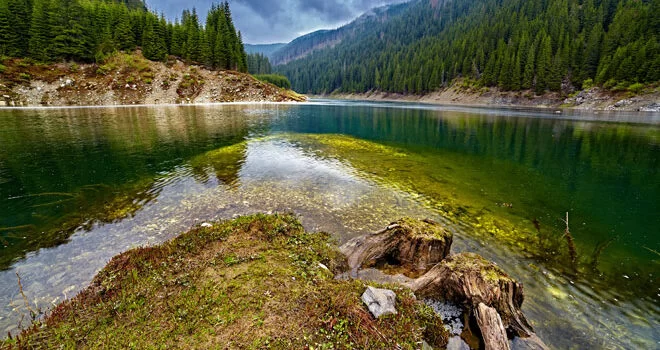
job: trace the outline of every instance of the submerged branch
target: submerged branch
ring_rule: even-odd
[[[569,225],[569,214],[570,213],[566,212],[566,219],[561,221],[564,221],[566,225],[565,231],[563,235],[567,242],[568,246],[569,254],[571,261],[573,270],[577,272],[577,250],[575,245],[574,240],[570,232]]]

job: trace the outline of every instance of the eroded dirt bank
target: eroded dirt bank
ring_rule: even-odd
[[[174,59],[164,62],[155,62],[147,60],[139,52],[131,54],[118,53],[101,64],[82,64],[70,63],[40,64],[23,59],[6,59],[0,63],[2,70],[0,77],[0,106],[83,106],[151,104],[207,103],[226,102],[284,102],[305,101],[305,97],[289,90],[284,90],[272,85],[257,80],[250,75],[233,71],[212,71],[196,65],[188,65],[181,61]]]

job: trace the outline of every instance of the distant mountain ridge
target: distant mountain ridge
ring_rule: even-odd
[[[271,44],[244,44],[244,47],[247,54],[262,54],[270,59],[271,55],[278,50],[287,45],[287,43],[275,43]]]
[[[387,21],[390,17],[398,15],[408,9],[411,5],[420,0],[414,0],[410,2],[379,7],[372,9],[348,24],[333,30],[319,30],[299,37],[272,53],[269,57],[273,66],[282,65],[303,58],[316,51],[327,48],[332,48],[343,41],[345,38],[352,37],[360,33],[371,25],[375,23]]]

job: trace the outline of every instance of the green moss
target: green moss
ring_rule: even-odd
[[[441,226],[433,223],[406,217],[397,221],[396,223],[403,227],[407,232],[410,232],[411,236],[415,238],[421,238],[431,240],[431,239],[435,240],[446,241],[448,237],[452,237],[452,233]]]
[[[389,285],[397,294],[397,314],[374,320],[359,298],[366,287],[361,281],[338,281],[322,264],[337,272],[343,264],[343,259],[334,244],[329,244],[329,234],[307,233],[294,217],[287,215],[255,215],[217,223],[210,227],[197,227],[160,246],[135,249],[115,257],[95,278],[91,286],[72,300],[59,305],[48,317],[13,340],[6,340],[3,344],[24,347],[103,348],[107,347],[128,348],[206,348],[225,347],[234,348],[267,347],[283,349],[296,348],[392,348],[415,349],[424,338],[438,345],[446,345],[446,336],[436,317],[417,301],[409,290]]]
[[[511,279],[501,268],[477,254],[473,253],[459,253],[461,254],[454,255],[442,262],[442,264],[454,271],[466,272],[469,271],[478,271],[482,278],[487,282],[496,284],[500,281],[511,281]]]
[[[247,142],[243,141],[233,145],[224,147],[205,153],[190,160],[189,164],[192,168],[195,174],[199,176],[206,176],[208,167],[214,170],[217,179],[227,185],[233,186],[238,181],[240,168],[245,160],[247,148]]]
[[[361,171],[362,174],[386,186],[392,187],[419,196],[420,201],[450,220],[471,226],[475,236],[493,237],[504,243],[541,257],[546,258],[549,251],[558,251],[548,246],[555,243],[539,236],[529,220],[516,215],[516,210],[503,205],[497,205],[495,198],[505,197],[507,189],[503,188],[496,177],[483,179],[476,185],[469,180],[473,171],[470,164],[466,164],[464,156],[454,157],[450,155],[436,156],[430,159],[426,155],[408,152],[389,146],[341,135],[306,135],[295,134],[288,137],[319,154],[338,159]],[[485,196],[481,188],[488,188],[491,194]],[[492,193],[502,187],[502,193]]]

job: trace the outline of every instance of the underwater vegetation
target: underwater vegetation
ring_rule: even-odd
[[[650,266],[637,266],[633,263],[623,264],[611,264],[612,256],[617,254],[614,246],[615,238],[606,238],[594,245],[576,238],[569,226],[567,209],[557,207],[561,202],[553,204],[557,211],[544,216],[538,215],[538,208],[524,208],[525,203],[511,203],[509,198],[525,198],[523,193],[509,193],[517,190],[515,186],[511,186],[507,177],[513,174],[523,173],[526,178],[526,187],[533,187],[534,191],[558,194],[554,183],[546,183],[546,178],[539,174],[535,174],[500,163],[487,164],[489,176],[476,176],[484,167],[480,160],[445,152],[427,152],[359,139],[345,135],[329,134],[288,134],[286,138],[321,157],[335,158],[356,169],[360,174],[385,185],[418,195],[419,201],[465,229],[469,235],[494,244],[502,244],[574,280],[586,279],[595,285],[603,284],[609,287],[616,286],[622,275],[629,276],[632,269],[642,276],[651,276],[651,279],[640,278],[635,280],[635,292],[631,291],[629,284],[621,290],[626,296],[637,297],[642,293],[649,296],[655,295],[657,286],[653,272],[657,271],[659,260],[655,259]]]

